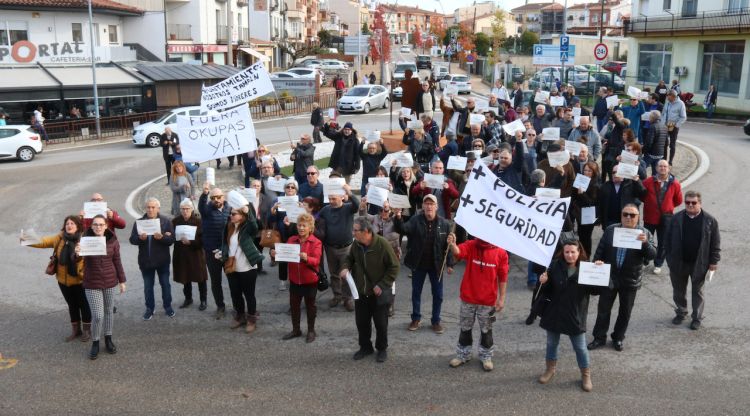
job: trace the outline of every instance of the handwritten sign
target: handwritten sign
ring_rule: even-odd
[[[637,239],[640,234],[644,232],[639,229],[635,228],[634,229],[621,227],[614,228],[613,241],[613,246],[619,248],[636,249],[640,250],[643,246],[643,242]]]
[[[536,93],[534,97],[534,101],[538,104],[545,104],[550,96],[549,92],[545,91],[540,91]],[[534,111],[534,109],[531,110]]]
[[[410,209],[411,207],[408,196],[404,195],[397,194],[390,192],[388,198],[391,208],[398,209]]]
[[[83,210],[84,212],[84,218],[88,219],[93,218],[97,215],[103,215],[106,219],[107,211],[107,202],[100,202],[84,202]]]
[[[388,190],[390,187],[390,179],[387,177],[372,177],[367,179],[367,183],[372,186],[377,187]]]
[[[580,174],[577,174],[572,187],[580,189],[584,193],[588,188],[590,184],[591,178],[585,175],[578,173]]]
[[[197,226],[187,225],[177,225],[175,228],[175,240],[181,240],[185,239],[190,240],[195,240],[196,233],[197,229]]]
[[[587,145],[576,141],[565,140],[565,150],[566,150],[572,155],[576,157],[578,157],[583,149],[586,148],[587,150]]]
[[[249,107],[244,105],[218,114],[192,117],[177,116],[177,129],[179,133],[181,150],[184,162],[201,162],[207,160],[235,155],[252,151],[257,148],[255,131],[252,120]]]
[[[542,139],[545,140],[553,140],[551,141],[559,140],[560,136],[560,128],[556,127],[547,127],[549,128],[544,128],[542,132]]]
[[[201,102],[201,112],[207,112],[213,110],[219,111],[234,107],[275,91],[272,82],[263,62],[258,62],[251,65],[246,69],[232,76],[217,84],[207,87],[202,87]]]
[[[444,175],[434,174],[424,174],[424,182],[428,188],[437,189],[442,189],[445,182],[445,178]]]
[[[448,163],[445,169],[452,170],[464,171],[466,167],[468,159],[466,157],[456,156],[449,156]]]
[[[377,130],[373,130],[375,131],[370,131],[366,134],[365,138],[367,142],[378,142],[381,138],[381,132]]]
[[[288,210],[299,206],[299,200],[298,196],[280,196],[276,199],[279,204],[279,210],[282,211],[288,211]]]
[[[565,105],[565,101],[564,97],[558,96],[551,96],[550,99],[550,105],[553,107],[560,107]]]
[[[388,199],[389,191],[385,189],[375,186],[369,186],[367,194],[367,203],[370,204],[382,207],[387,199]]]
[[[522,120],[521,119],[517,119],[512,122],[504,125],[503,126],[503,130],[509,135],[513,136],[516,132],[517,131],[525,132],[527,130],[526,129]]]
[[[598,265],[592,262],[581,261],[579,265],[578,284],[583,285],[598,286],[609,287],[610,271],[611,268],[609,264],[604,264]]]
[[[343,187],[345,184],[345,178],[329,178],[322,181],[325,195],[345,195],[346,193]]]
[[[286,217],[288,218],[290,223],[296,223],[298,219],[299,215],[301,215],[307,212],[304,207],[298,206],[294,206],[286,210]]]
[[[398,153],[396,157],[396,166],[399,167],[405,167],[410,168],[414,166],[414,163],[413,158],[411,154],[407,152],[401,152],[403,153]]]
[[[275,248],[275,260],[279,262],[283,262],[300,263],[300,244],[295,244],[275,243],[274,250]]]
[[[144,219],[136,220],[136,226],[138,234],[154,235],[156,233],[161,231],[161,226],[160,221],[157,217],[157,219]]]
[[[622,150],[620,156],[620,163],[635,164],[639,164],[639,156],[630,152],[626,150]]]
[[[82,257],[89,256],[99,256],[107,254],[106,245],[106,237],[102,236],[101,237],[95,236],[85,236],[80,238],[80,243],[79,241],[80,249],[78,255]]]

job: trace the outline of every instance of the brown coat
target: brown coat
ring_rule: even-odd
[[[564,175],[561,175],[559,171],[555,168],[551,167],[548,160],[545,159],[538,163],[538,169],[545,171],[545,186],[552,188],[560,188],[561,198],[571,197],[576,174],[571,163],[569,162],[562,166],[564,171]]]
[[[63,266],[58,263],[56,274],[57,281],[64,286],[82,285],[84,273],[84,260],[79,257],[77,264],[77,276],[70,276],[68,273],[67,266]],[[62,236],[62,232],[54,235],[42,237],[40,243],[31,245],[31,247],[40,248],[52,248],[59,259],[63,246],[61,242]]]
[[[401,103],[402,107],[406,107],[412,109],[413,113],[416,109],[416,104],[417,96],[421,91],[421,85],[420,81],[418,77],[413,77],[408,79],[401,81],[400,85],[402,88],[402,99]]]
[[[190,219],[186,221],[181,215],[176,216],[172,221],[175,230],[178,225],[191,225],[197,227],[195,240],[191,240],[189,244],[185,245],[180,241],[175,240],[172,259],[173,267],[173,280],[178,283],[189,284],[192,282],[205,282],[207,279],[207,273],[205,256],[202,239],[202,230],[201,221],[194,212]]]

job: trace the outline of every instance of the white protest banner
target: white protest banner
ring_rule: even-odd
[[[230,156],[253,151],[257,148],[255,131],[248,105],[242,105],[218,114],[212,115],[191,117],[177,116],[177,130],[180,137],[180,144],[184,162],[201,162],[207,160]]]
[[[296,223],[299,216],[300,215],[306,213],[306,211],[304,207],[298,206],[294,206],[296,207],[290,207],[286,212],[286,216],[289,220],[290,223]]]
[[[558,96],[553,96],[551,97],[550,98],[550,105],[553,107],[560,107],[565,105],[565,101],[564,97]]]
[[[268,189],[275,192],[279,192],[283,193],[284,191],[284,187],[286,183],[286,179],[282,178],[269,177],[267,180],[266,185],[267,189]]]
[[[81,237],[79,242],[80,250],[78,255],[82,257],[87,256],[98,256],[107,254],[106,243],[106,237],[102,236],[101,237],[95,236],[91,236],[87,237]]]
[[[406,107],[402,107],[400,110],[399,117],[402,118],[411,119],[411,114],[412,112],[410,108]]]
[[[526,129],[522,120],[520,119],[516,119],[516,120],[510,123],[503,125],[503,128],[505,132],[509,135],[513,136],[517,130],[525,133]]]
[[[552,188],[537,187],[535,192],[535,196],[539,197],[548,198],[552,198],[559,199],[560,197],[560,189]]]
[[[27,230],[22,229],[20,235],[19,239],[22,246],[27,246],[35,244],[38,244],[42,242],[41,237],[32,229],[25,229]]]
[[[613,246],[618,248],[641,249],[643,244],[643,242],[637,239],[640,234],[644,232],[637,228],[632,229],[630,228],[618,227],[614,229],[613,240]]]
[[[322,181],[325,195],[345,195],[346,193],[343,187],[345,184],[345,178],[329,178]]]
[[[560,136],[560,128],[558,127],[549,127],[547,128],[543,128],[542,135],[542,139],[545,140],[559,140]]]
[[[573,107],[572,110],[572,114],[575,118],[577,116],[580,117],[581,115],[581,108],[579,107]]]
[[[336,118],[336,112],[334,108],[329,108],[327,111],[327,117],[332,120],[335,120]]]
[[[596,206],[592,206],[588,207],[581,207],[581,225],[590,225],[595,223],[597,218],[596,217]]]
[[[367,132],[366,137],[365,137],[367,142],[378,142],[381,138],[381,132],[377,130],[373,130],[375,131],[371,131]]]
[[[639,160],[639,156],[630,152],[626,150],[622,150],[620,156],[620,163],[635,164],[640,161]]]
[[[274,91],[274,87],[262,61],[251,65],[246,69],[212,86],[202,88],[201,105],[201,112],[206,112],[210,110],[215,110],[219,111],[245,103]],[[179,137],[184,140],[183,136]]]
[[[581,261],[579,265],[578,284],[583,285],[598,286],[609,287],[610,271],[611,268],[609,264],[605,264],[597,265],[592,262]]]
[[[351,273],[348,272],[346,276],[346,280],[348,285],[349,286],[352,297],[354,300],[358,300],[359,298],[358,290],[357,289],[352,276]]]
[[[591,178],[585,175],[578,173],[575,179],[572,187],[580,189],[582,192],[586,192],[590,184]]]
[[[617,170],[614,176],[620,177],[626,179],[632,179],[638,175],[638,165],[627,163],[621,163],[617,165]]]
[[[579,142],[567,140],[565,142],[565,150],[567,150],[572,156],[577,157],[579,156],[583,148],[586,147],[587,149],[587,145]]]
[[[154,235],[156,233],[161,231],[161,226],[160,221],[157,217],[157,219],[142,219],[136,220],[136,226],[138,234]]]
[[[375,186],[370,186],[366,195],[368,204],[372,204],[378,206],[383,207],[384,202],[388,199],[389,191],[385,189]]]
[[[470,124],[482,124],[485,120],[485,116],[481,114],[471,114],[470,117]]]
[[[563,150],[556,152],[548,152],[547,154],[549,165],[553,167],[563,166],[570,161],[570,155],[567,151]]]
[[[468,160],[466,157],[456,156],[449,156],[448,163],[446,167],[447,170],[453,170],[464,171],[466,167],[467,161]]]
[[[414,163],[413,159],[411,154],[407,152],[403,152],[401,153],[397,153],[396,160],[396,166],[399,167],[405,167],[409,168],[413,167]]]
[[[606,98],[606,100],[607,108],[613,108],[619,105],[619,98],[617,95],[613,95]]]
[[[546,104],[547,101],[550,96],[550,93],[546,91],[540,91],[535,94],[534,98],[534,102],[538,105],[539,104]]]
[[[398,209],[407,209],[411,208],[411,203],[410,205],[409,199],[407,195],[403,195],[397,194],[390,192],[388,198],[391,208]]]
[[[372,177],[367,179],[367,183],[371,186],[382,188],[388,190],[390,186],[390,179],[387,177]]]
[[[85,219],[93,218],[97,215],[104,215],[106,219],[107,211],[107,202],[96,201],[98,202],[84,202],[83,210]]]
[[[197,226],[185,225],[177,225],[175,228],[175,240],[182,240],[183,238],[189,240],[195,240],[196,230],[197,232]]]
[[[456,216],[456,222],[464,228],[468,233],[536,263],[545,265],[550,263],[570,204],[570,198],[556,199],[539,199],[521,194],[507,185],[484,166],[478,165],[473,168],[462,196],[459,201],[459,207]]]
[[[274,259],[278,262],[285,262],[300,263],[300,244],[293,244],[275,243],[275,255]]]
[[[215,178],[215,169],[210,167],[207,167],[205,171],[206,178],[206,182],[213,186],[215,186],[216,183]]]
[[[227,195],[226,200],[229,206],[234,209],[238,209],[247,206],[250,202],[241,194],[235,190],[231,190]]]
[[[631,86],[629,86],[627,90],[627,95],[632,98],[640,98],[641,92],[643,92],[639,89],[635,87]]]
[[[445,182],[445,176],[438,174],[424,174],[424,182],[428,188],[437,189],[443,189],[443,185]]]
[[[294,208],[299,206],[299,200],[298,196],[279,196],[277,199],[279,206],[278,210],[283,211],[287,211]]]

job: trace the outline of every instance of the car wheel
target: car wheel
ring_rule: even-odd
[[[384,109],[388,109],[389,107],[390,102],[388,98],[387,97],[384,101],[383,109],[384,107]]]
[[[18,159],[24,162],[29,162],[33,160],[35,156],[35,152],[31,147],[25,146],[18,149],[17,154]]]
[[[370,106],[369,103],[366,103],[363,110],[364,114],[368,114],[370,110]]]
[[[157,133],[153,133],[148,135],[145,141],[145,145],[148,147],[154,148],[159,146],[160,144],[160,135],[156,134]]]

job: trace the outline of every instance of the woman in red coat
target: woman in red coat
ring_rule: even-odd
[[[297,235],[293,235],[287,240],[287,244],[300,244],[300,263],[288,262],[288,274],[291,314],[293,327],[291,332],[283,336],[282,340],[288,340],[303,335],[300,328],[301,310],[301,302],[304,298],[307,314],[308,330],[305,342],[309,343],[315,341],[316,335],[314,328],[316,313],[316,301],[318,277],[317,273],[322,256],[322,242],[313,235],[315,228],[314,218],[309,214],[301,214],[298,218],[296,223]],[[276,254],[273,249],[272,256]]]

